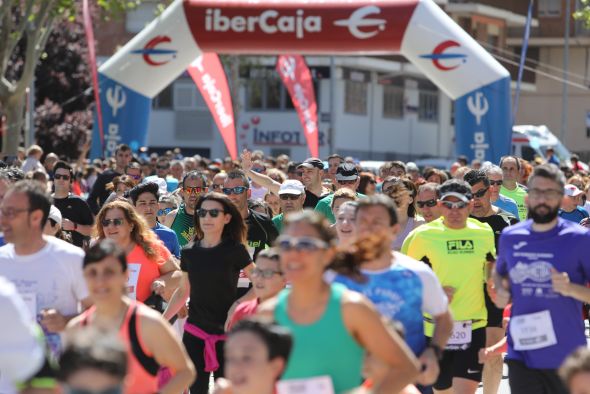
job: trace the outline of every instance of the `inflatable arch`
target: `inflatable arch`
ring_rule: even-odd
[[[499,157],[509,153],[511,140],[510,75],[500,64],[431,0],[327,0],[319,1],[275,0],[176,0],[157,18],[99,68],[104,129],[104,149],[111,155],[118,143],[128,143],[134,150],[145,144],[152,98],[181,74],[201,53],[212,52],[228,54],[278,55],[287,53],[300,54],[346,54],[369,55],[398,53],[403,55],[455,102],[456,151],[473,159],[498,161]],[[100,134],[95,126],[92,155],[102,156]]]

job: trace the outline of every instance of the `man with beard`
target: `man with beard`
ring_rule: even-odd
[[[105,202],[111,193],[106,189],[106,185],[110,183],[115,177],[120,176],[124,173],[132,158],[132,153],[131,149],[128,145],[122,144],[117,147],[115,154],[115,162],[116,164],[115,169],[108,169],[98,176],[87,199],[87,202],[94,214],[97,214],[100,208]]]
[[[503,229],[511,225],[518,223],[518,219],[509,213],[493,206],[490,199],[490,182],[484,171],[478,170],[472,170],[465,174],[464,179],[471,186],[471,190],[473,197],[473,209],[470,216],[483,223],[488,223],[494,232],[496,248],[498,248],[498,239]],[[488,321],[486,329],[486,347],[492,346],[500,341],[505,335],[505,331],[502,326],[503,314],[503,309],[496,307],[491,299],[487,290],[487,286],[484,285],[484,292],[486,308],[488,312]],[[500,355],[491,357],[484,365],[483,376],[483,385],[484,394],[496,394],[498,390],[502,376],[503,361]]]
[[[584,286],[590,281],[590,259],[586,248],[590,241],[590,230],[557,216],[564,193],[565,180],[563,175],[555,166],[546,164],[535,167],[528,183],[529,191],[526,202],[531,219],[505,229],[499,240],[500,249],[494,274],[496,290],[496,305],[503,308],[512,296],[512,315],[509,328],[507,359],[511,392],[522,394],[534,393],[541,394],[568,393],[557,375],[557,370],[567,356],[580,346],[587,346],[581,312],[583,302],[590,303],[590,289]]]
[[[203,194],[207,192],[207,186],[206,177],[201,173],[197,171],[191,171],[185,175],[182,184],[182,189],[181,194],[184,201],[179,208],[170,212],[166,217],[164,225],[172,229],[176,234],[181,247],[191,242],[194,236],[194,212],[198,198]]]

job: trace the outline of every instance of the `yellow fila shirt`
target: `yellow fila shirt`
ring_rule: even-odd
[[[402,252],[415,259],[420,260],[431,266],[442,286],[454,287],[455,291],[449,307],[455,321],[471,320],[473,329],[487,326],[487,311],[485,305],[483,286],[485,279],[486,261],[495,260],[494,232],[489,225],[469,218],[465,228],[459,230],[451,229],[445,226],[442,217],[417,228],[410,233],[403,244]],[[425,330],[427,336],[432,336],[433,325],[426,321]]]

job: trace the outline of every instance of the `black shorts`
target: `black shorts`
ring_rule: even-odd
[[[480,328],[472,331],[472,340],[469,348],[462,350],[444,350],[442,360],[439,362],[440,370],[439,376],[433,387],[437,390],[445,390],[452,387],[453,378],[462,378],[479,382],[482,380],[483,365],[478,362],[478,354],[480,349],[485,347],[486,339],[485,328]]]
[[[487,311],[488,315],[487,322],[487,327],[493,327],[502,328],[503,314],[503,309],[496,307],[496,306],[490,297],[487,290],[487,287],[484,283],[484,290],[485,304]]]
[[[527,368],[525,364],[519,361],[513,360],[506,360],[508,365],[508,371],[510,388],[512,393],[525,394],[567,394],[568,391],[560,379],[556,370],[548,369],[533,369]]]

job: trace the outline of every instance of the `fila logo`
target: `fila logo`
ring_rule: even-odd
[[[474,244],[472,240],[452,240],[447,242],[447,250],[449,254],[453,254],[474,253]]]

